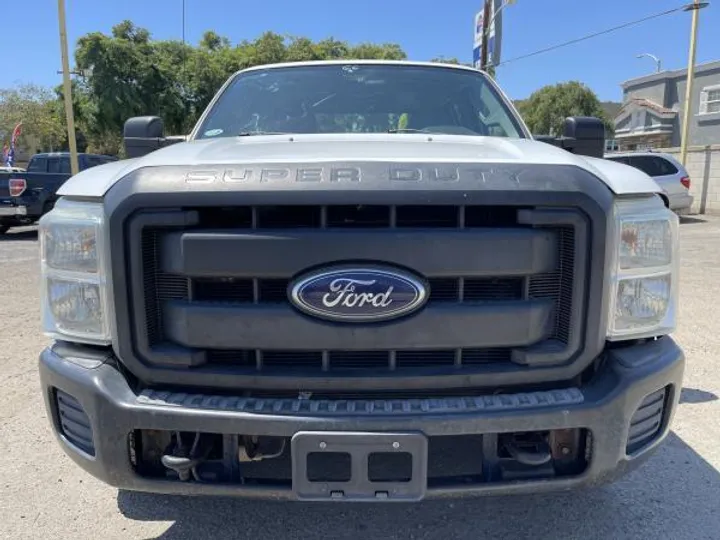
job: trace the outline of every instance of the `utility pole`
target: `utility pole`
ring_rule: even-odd
[[[693,115],[691,108],[692,95],[694,79],[694,73],[696,54],[697,34],[699,14],[699,10],[707,6],[709,2],[702,2],[699,0],[694,0],[693,3],[685,7],[684,11],[692,11],[692,18],[690,40],[686,86],[686,92],[684,104],[681,143],[681,152],[680,161],[685,167],[687,158],[689,130],[690,119]]]
[[[65,0],[58,0],[58,12],[62,62],[64,103],[65,107],[70,157],[71,173],[74,175],[79,172],[77,149],[72,101],[72,93],[68,55],[65,9]]]
[[[488,64],[488,36],[489,20],[491,15],[490,10],[490,5],[492,0],[484,0],[482,33],[481,58],[481,70],[486,71]]]

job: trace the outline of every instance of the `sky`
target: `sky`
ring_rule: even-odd
[[[339,0],[185,0],[185,35],[188,42],[197,43],[205,30],[213,30],[235,43],[245,39],[254,39],[267,29],[282,34],[304,36],[316,40],[331,36],[351,42],[394,42],[400,44],[411,60],[428,60],[436,56],[455,57],[467,63],[472,60],[474,13],[480,9],[483,0]],[[665,69],[680,69],[687,65],[691,15],[685,12],[677,12],[648,22],[530,58],[509,63],[498,68],[497,80],[512,99],[524,98],[543,85],[577,79],[592,88],[602,100],[622,100],[620,82],[655,71],[655,64],[648,58],[636,59],[641,52],[659,56]],[[506,60],[682,5],[688,0],[517,0],[504,10],[502,59]],[[27,82],[52,87],[61,83],[61,64],[56,3],[50,0],[13,0],[2,8],[4,23],[0,32],[0,50],[4,52],[3,68],[0,72],[0,89]],[[68,39],[72,50],[77,39],[88,32],[99,31],[108,33],[113,25],[125,19],[148,29],[156,39],[182,39],[182,0],[66,0]],[[712,29],[720,29],[720,0],[701,11],[697,55],[697,63],[720,60],[720,32]]]

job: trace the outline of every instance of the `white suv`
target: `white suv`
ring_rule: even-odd
[[[689,191],[691,183],[687,170],[670,154],[651,152],[634,152],[630,153],[614,153],[604,156],[609,160],[621,162],[641,170],[653,178],[662,189],[669,201],[670,208],[679,213],[683,213],[689,211],[693,202],[693,198]]]

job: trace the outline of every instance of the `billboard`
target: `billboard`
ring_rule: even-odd
[[[489,26],[487,32],[488,60],[488,65],[497,65],[500,61],[500,50],[502,23],[502,8],[504,3],[512,3],[505,0],[487,0],[490,4],[490,9]],[[474,25],[473,64],[478,70],[481,66],[482,46],[482,34],[484,14],[484,8],[482,8],[475,14]]]

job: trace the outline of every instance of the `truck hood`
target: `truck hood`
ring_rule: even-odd
[[[185,166],[189,168],[262,164],[354,162],[471,163],[496,163],[566,165],[582,168],[600,179],[617,195],[660,192],[659,186],[645,173],[621,163],[576,155],[546,143],[524,139],[432,134],[298,134],[206,139],[179,143],[151,153],[141,158],[118,161],[86,170],[73,177],[63,185],[57,194],[67,196],[102,197],[116,182],[135,170],[148,167]]]

